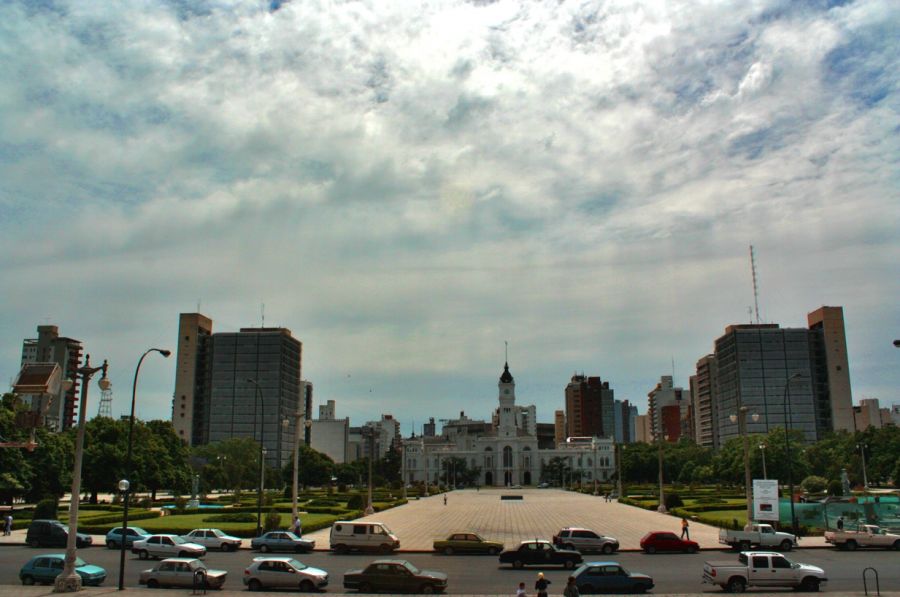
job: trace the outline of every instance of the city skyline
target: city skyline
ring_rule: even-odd
[[[552,422],[573,372],[598,376],[645,413],[648,393],[664,374],[686,389],[695,365],[728,325],[755,321],[748,246],[755,246],[761,321],[805,328],[805,314],[825,304],[844,307],[853,401],[877,397],[885,406],[900,400],[900,350],[890,345],[900,334],[900,200],[897,48],[900,8],[881,0],[846,2],[599,3],[440,2],[411,9],[392,2],[338,5],[315,2],[66,3],[9,2],[0,6],[0,190],[0,260],[5,286],[0,322],[0,379],[16,376],[24,338],[33,338],[37,325],[55,324],[97,362],[109,358],[116,416],[127,410],[136,360],[150,346],[176,350],[178,313],[200,311],[225,332],[262,324],[289,328],[304,347],[303,377],[314,384],[316,406],[334,398],[341,412],[363,422],[387,412],[418,432],[428,417],[484,412],[508,340],[519,401],[536,406],[541,422]],[[170,418],[175,359],[147,359],[141,371],[136,414],[143,418]],[[87,414],[95,415],[100,393],[92,387]]]

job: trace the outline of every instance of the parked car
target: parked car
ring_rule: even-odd
[[[297,553],[304,553],[312,551],[315,546],[315,541],[300,538],[292,532],[286,531],[271,531],[251,540],[251,549],[260,551],[264,553],[272,551],[287,551]]]
[[[738,562],[708,562],[704,563],[703,583],[718,585],[726,591],[740,593],[750,586],[767,587],[791,587],[805,591],[814,592],[819,590],[821,583],[828,582],[824,570],[815,566],[791,562],[783,554],[776,552],[751,552],[741,552]]]
[[[719,543],[728,545],[737,550],[747,551],[752,547],[763,547],[778,548],[784,551],[789,551],[797,545],[797,537],[791,533],[777,532],[770,524],[752,524],[748,531],[740,530],[720,529],[719,538]]]
[[[570,550],[576,550],[580,552],[601,552],[605,554],[610,554],[616,552],[619,548],[619,541],[615,538],[602,535],[595,532],[589,529],[574,527],[566,527],[553,536],[552,542],[558,546]]]
[[[29,525],[26,535],[26,544],[31,547],[67,547],[69,527],[57,520],[40,519],[32,521]],[[76,533],[76,547],[81,548],[86,548],[92,544],[92,536],[82,533]]]
[[[654,580],[646,574],[629,572],[617,562],[607,561],[585,563],[572,573],[576,580],[576,584],[581,594],[604,593],[642,593],[654,588]]]
[[[283,556],[265,556],[254,558],[251,564],[244,570],[243,583],[252,591],[256,591],[269,588],[292,588],[307,592],[323,589],[328,585],[328,573],[323,570],[308,566],[292,558]]]
[[[206,548],[199,544],[187,542],[178,535],[166,534],[156,534],[142,540],[133,541],[131,552],[137,554],[141,559],[156,558],[170,558],[174,557],[185,558],[203,558],[206,554]]]
[[[900,535],[887,532],[876,525],[865,524],[857,531],[850,530],[834,531],[826,531],[824,535],[825,541],[832,544],[841,549],[855,550],[859,547],[878,547],[888,549],[900,550]]]
[[[32,585],[36,583],[47,584],[53,583],[57,576],[61,574],[64,568],[65,554],[46,554],[32,557],[20,570],[19,577],[23,585]],[[107,576],[106,570],[99,566],[88,564],[76,556],[75,565],[75,570],[81,578],[84,585],[93,586],[98,586],[103,583]]]
[[[228,535],[219,529],[210,528],[212,529],[196,529],[181,537],[187,541],[202,545],[208,550],[229,551],[234,551],[240,548],[242,541],[240,538]]]
[[[504,545],[499,542],[486,540],[476,533],[468,532],[453,533],[443,540],[435,540],[433,544],[434,550],[449,555],[456,553],[477,553],[495,555],[503,551]]]
[[[197,583],[211,589],[220,589],[226,581],[227,571],[221,570],[209,569],[203,561],[195,558],[185,558],[179,557],[165,559],[156,564],[155,568],[144,570],[140,573],[139,583],[150,588],[157,588],[167,586],[174,586],[192,588]]]
[[[517,549],[505,551],[499,555],[499,563],[504,564],[509,564],[518,569],[524,566],[537,565],[543,566],[552,565],[559,565],[571,570],[583,561],[581,554],[573,550],[560,549],[548,541],[542,540],[522,541]]]
[[[330,541],[331,549],[337,553],[344,553],[354,550],[388,553],[399,548],[400,544],[399,540],[384,523],[361,521],[336,521],[333,525],[330,532]]]
[[[678,551],[688,553],[696,553],[699,549],[699,544],[694,541],[681,539],[672,532],[665,531],[649,532],[640,540],[640,546],[646,553],[651,554],[667,551],[670,552]]]
[[[447,588],[448,576],[442,572],[426,570],[421,570],[406,560],[375,560],[364,569],[347,571],[344,575],[343,585],[345,589],[352,589],[364,593],[369,593],[379,591],[423,593],[442,592]]]
[[[141,540],[148,538],[151,534],[140,527],[134,527],[128,526],[125,538],[125,544],[126,548],[131,548],[134,541]],[[107,547],[111,549],[120,549],[122,544],[122,527],[115,527],[107,533],[105,541]]]

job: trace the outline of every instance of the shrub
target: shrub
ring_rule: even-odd
[[[266,532],[275,530],[279,528],[281,519],[280,515],[277,511],[273,509],[268,512],[265,517],[264,522],[264,530]]]
[[[678,493],[671,492],[666,494],[664,499],[665,501],[666,508],[670,510],[674,508],[681,507],[684,505],[682,499]]]
[[[256,515],[249,513],[227,513],[225,514],[218,514],[207,517],[203,519],[203,522],[256,522]]]
[[[801,482],[801,486],[810,494],[818,494],[824,492],[828,485],[828,480],[822,476],[810,475]]]
[[[351,496],[347,503],[347,509],[355,509],[357,510],[364,509],[366,505],[366,501],[364,497],[360,494],[355,494]]]
[[[174,503],[175,509],[179,514],[183,514],[185,511],[187,503],[187,499],[182,496],[179,496],[174,499]]]
[[[58,515],[58,499],[54,497],[47,497],[36,504],[33,515],[33,519],[56,519]]]

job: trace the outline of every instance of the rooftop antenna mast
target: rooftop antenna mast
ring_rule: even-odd
[[[759,317],[758,296],[758,289],[757,276],[755,262],[755,255],[752,243],[749,248],[750,254],[751,269],[753,288],[754,299],[755,319],[756,324],[759,325],[760,321]]]
[[[505,361],[508,365],[508,341],[504,341],[505,347]]]
[[[264,303],[261,303],[261,327],[265,329],[265,316],[264,311],[265,307]]]

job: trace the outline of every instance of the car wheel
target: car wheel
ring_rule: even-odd
[[[27,585],[30,586],[35,584],[35,581],[33,577],[29,575],[24,575],[21,580],[23,585]]]
[[[150,559],[149,558],[149,552],[146,550],[140,550],[138,554],[139,555],[139,559],[144,560]]]
[[[846,549],[853,551],[857,549],[858,545],[856,541],[854,540],[848,540],[845,545],[846,545]]]
[[[220,547],[220,551],[227,552],[232,551],[232,545],[227,543],[223,543]]]
[[[575,561],[573,560],[566,560],[564,563],[564,568],[570,570],[574,568],[575,566]]]
[[[563,545],[563,549],[572,550],[576,550],[576,548],[573,544],[569,543]]]
[[[117,547],[116,543],[114,541],[108,540],[106,542],[107,549],[116,549]]]
[[[497,554],[498,553],[498,549],[494,547],[490,547],[488,551],[488,554],[493,556]],[[895,543],[895,549],[900,549],[900,547],[898,547]]]
[[[633,591],[640,594],[645,593],[648,589],[646,585],[640,584],[638,584],[634,586]]]
[[[894,551],[900,551],[900,540],[896,540],[898,541],[895,541],[892,547]]]
[[[372,593],[374,592],[370,583],[362,583],[359,587],[358,591],[361,593]]]
[[[820,583],[819,579],[812,577],[808,577],[803,579],[801,583],[801,590],[808,592],[818,592]]]
[[[579,587],[579,592],[582,594],[590,594],[594,593],[594,588],[591,584],[586,584]]]
[[[609,554],[613,553],[614,549],[612,545],[613,544],[604,544],[601,550],[603,554]]]
[[[337,544],[332,547],[333,551],[338,554],[346,554],[348,550],[347,546],[343,544]]]
[[[524,565],[522,561],[517,559],[513,563],[513,568],[518,569],[519,569],[523,568],[523,564]]]
[[[742,551],[746,551],[751,549],[751,545],[750,541],[748,541],[744,540],[739,543],[739,550]]]
[[[159,582],[155,579],[149,579],[147,583],[147,587],[151,589],[156,589],[160,587]]]
[[[300,583],[299,587],[300,591],[305,592],[312,592],[315,590],[315,586],[310,580],[306,579]]]
[[[736,577],[729,580],[725,587],[728,592],[735,593],[743,593],[746,588],[746,580],[740,577]]]
[[[248,583],[248,587],[250,591],[258,591],[262,589],[262,585],[260,581],[259,580],[254,578],[255,579],[251,579]]]
[[[450,556],[451,554],[452,556],[454,552],[453,548],[448,546],[449,547],[445,547],[444,552],[444,554]]]
[[[645,548],[646,553],[649,554],[655,554],[657,550],[655,546],[649,545]]]
[[[690,554],[694,554],[697,553],[699,547],[692,545],[688,547],[686,551]]]
[[[260,547],[260,552],[264,553],[268,553],[270,551],[270,547],[266,544],[262,544]]]
[[[37,540],[32,539],[30,540],[26,539],[26,545],[33,548],[37,548],[39,545]]]
[[[782,541],[781,546],[781,551],[791,551],[793,545],[791,541],[786,539],[786,540]]]

